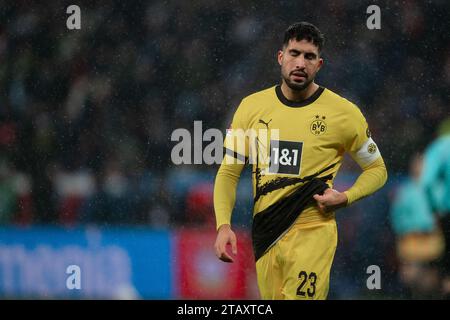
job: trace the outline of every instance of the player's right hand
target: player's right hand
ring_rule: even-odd
[[[231,247],[233,255],[237,255],[237,242],[235,233],[231,229],[230,225],[226,224],[219,227],[217,236],[215,244],[215,252],[217,257],[222,261],[230,263],[234,262],[233,258],[227,251],[227,245],[231,243]]]

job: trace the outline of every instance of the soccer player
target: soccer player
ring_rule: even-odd
[[[409,176],[397,189],[396,195],[391,206],[391,224],[396,237],[396,244],[398,263],[398,272],[400,276],[400,280],[408,291],[408,297],[414,299],[430,299],[439,297],[438,289],[440,284],[438,269],[438,263],[444,251],[445,243],[444,238],[420,181],[423,165],[423,154],[417,153],[410,161]]]
[[[262,299],[325,299],[328,293],[330,271],[337,244],[337,230],[334,213],[336,209],[347,206],[381,188],[388,177],[384,162],[376,145],[372,138],[366,121],[360,110],[354,104],[314,82],[315,76],[324,64],[320,54],[324,43],[323,34],[313,24],[301,22],[292,25],[286,30],[282,48],[278,53],[278,62],[281,67],[282,84],[253,94],[243,99],[235,113],[225,141],[225,155],[216,177],[214,189],[214,205],[218,232],[215,245],[216,256],[224,262],[233,262],[233,255],[237,254],[236,237],[230,226],[232,211],[235,203],[236,189],[240,174],[246,162],[252,162],[254,202],[252,236],[259,290]],[[351,189],[342,192],[333,189],[333,181],[341,164],[344,152],[348,152],[363,170]],[[235,131],[249,132],[241,143],[232,143]],[[227,251],[227,244],[231,244],[232,254]]]
[[[450,207],[450,117],[443,121],[439,127],[437,139],[432,142],[425,150],[423,169],[421,178],[421,182],[427,196],[433,212],[436,213],[440,220],[440,226],[444,234],[446,249],[441,263],[442,289],[443,296],[447,299],[450,299]]]

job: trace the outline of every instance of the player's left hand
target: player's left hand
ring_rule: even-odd
[[[324,191],[323,195],[316,194],[312,197],[317,201],[318,208],[321,213],[327,213],[338,209],[347,205],[348,201],[346,194],[342,192],[342,193],[334,189],[329,188]]]

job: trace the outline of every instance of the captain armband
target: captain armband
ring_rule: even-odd
[[[373,140],[372,138],[369,138],[361,147],[358,151],[354,152],[351,154],[353,158],[359,165],[359,166],[363,168],[371,164],[380,157],[381,157],[381,155],[378,148],[376,144]]]

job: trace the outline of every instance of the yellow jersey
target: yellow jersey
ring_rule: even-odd
[[[252,164],[252,180],[254,200],[254,215],[291,193],[302,183],[305,177],[333,175],[327,183],[331,187],[342,162],[344,153],[349,152],[362,165],[371,163],[380,156],[376,145],[370,138],[370,133],[366,119],[356,105],[326,88],[319,87],[312,96],[300,103],[286,100],[279,85],[250,95],[243,99],[236,111],[224,142],[226,153],[224,160],[231,161],[227,157],[243,160]],[[315,205],[309,205],[296,220],[300,223],[333,218],[334,214],[324,215],[320,213]],[[232,132],[246,132],[244,147],[237,142]]]

